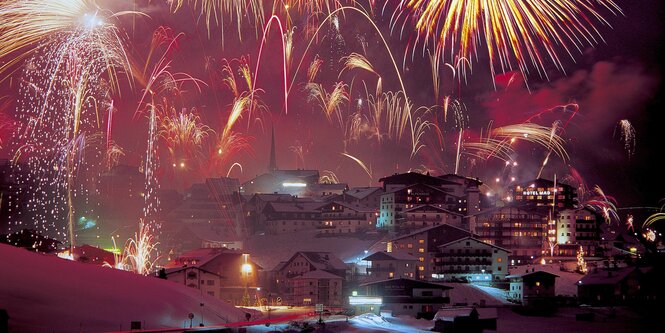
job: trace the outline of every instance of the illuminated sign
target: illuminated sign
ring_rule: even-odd
[[[546,195],[550,195],[551,193],[549,190],[545,191],[538,191],[531,190],[527,191],[523,191],[522,194],[525,195],[539,195],[541,196]]]
[[[308,185],[305,183],[296,183],[286,182],[281,185],[284,187],[305,187]]]
[[[358,296],[349,296],[349,304],[352,305],[382,305],[382,298],[380,297]]]

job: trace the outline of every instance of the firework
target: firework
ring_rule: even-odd
[[[305,88],[309,93],[308,100],[311,102],[316,102],[324,113],[329,121],[332,121],[333,117],[335,117],[339,123],[340,127],[344,127],[343,117],[341,111],[342,104],[349,101],[349,97],[347,91],[347,85],[342,82],[339,82],[335,84],[332,92],[328,93],[321,84],[313,83],[308,84]]]
[[[620,130],[620,137],[624,144],[624,147],[627,153],[629,158],[635,153],[636,143],[636,137],[635,130],[631,123],[628,120],[624,119],[620,120],[617,126]],[[616,135],[616,129],[615,132]]]
[[[174,162],[183,158],[189,158],[200,153],[200,148],[204,141],[213,131],[210,127],[202,123],[200,117],[195,108],[189,109],[183,109],[178,113],[175,108],[171,107],[161,111],[157,116],[157,121],[159,124],[159,129],[157,135],[165,142],[167,147]]]
[[[211,28],[211,24],[214,23],[222,29],[222,43],[224,36],[224,31],[225,19],[236,23],[238,36],[241,40],[241,26],[244,18],[249,17],[255,23],[260,24],[263,20],[264,14],[263,1],[259,0],[240,1],[232,0],[177,0],[170,1],[172,10],[175,14],[185,3],[191,4],[195,8],[199,9],[202,17],[204,17],[208,33],[208,37],[210,37]]]
[[[371,171],[371,166],[368,167],[364,162],[356,157],[346,153],[341,153],[341,155],[342,155],[349,158],[355,162],[365,171],[368,176],[370,181],[370,185],[373,180],[372,169]]]
[[[486,48],[492,74],[496,74],[498,68],[502,72],[510,71],[516,68],[527,75],[530,68],[535,68],[539,75],[547,77],[546,66],[550,61],[557,69],[565,72],[557,50],[560,46],[570,57],[575,49],[580,53],[585,45],[594,45],[603,38],[593,22],[609,25],[601,14],[602,8],[613,13],[621,12],[620,8],[611,0],[566,0],[556,1],[534,0],[440,0],[433,1],[414,0],[402,0],[393,16],[394,25],[403,17],[412,18],[416,21],[415,26],[419,33],[418,42],[427,45],[427,41],[434,41],[437,47],[449,53],[451,58],[463,58],[470,59],[479,55],[481,43]]]
[[[157,253],[157,248],[158,242],[155,242],[155,238],[149,226],[141,220],[138,231],[133,238],[128,239],[123,251],[124,255],[124,267],[128,270],[143,275],[147,275],[152,272],[156,262],[158,260]]]
[[[333,171],[327,170],[323,170],[321,173],[319,180],[319,183],[332,184],[338,184],[339,180],[337,176]]]
[[[318,73],[323,62],[317,55],[312,62],[309,67],[307,75],[307,83],[313,83]]]
[[[374,69],[371,63],[363,56],[357,53],[351,53],[350,55],[341,59],[341,61],[344,61],[344,67],[339,74],[340,77],[345,70],[349,70],[357,68],[365,70],[376,75],[380,77],[380,76]]]
[[[642,225],[642,229],[644,230],[648,230],[653,224],[661,220],[665,220],[665,213],[655,213],[648,217]]]
[[[582,203],[582,205],[589,208],[596,213],[601,214],[606,222],[610,223],[614,221],[620,221],[617,212],[616,204],[616,200],[612,197],[606,195],[602,189],[597,185],[593,189],[594,196]]]
[[[94,206],[89,197],[97,191],[89,187],[103,167],[105,159],[101,136],[104,117],[100,115],[107,105],[113,105],[110,96],[114,90],[119,91],[118,71],[126,73],[129,82],[133,72],[117,29],[110,21],[115,15],[100,10],[87,1],[6,1],[0,9],[0,29],[4,29],[0,55],[12,65],[24,60],[16,105],[18,125],[13,137],[15,143],[13,169],[17,183],[31,191],[22,194],[30,204],[9,217],[11,229],[31,220],[34,226],[59,239],[69,239],[70,247],[74,247],[75,239],[73,227],[76,213],[95,217]],[[107,148],[111,141],[107,136]]]

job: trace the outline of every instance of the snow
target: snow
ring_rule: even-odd
[[[447,283],[444,284],[454,288],[449,291],[451,305],[460,304],[464,304],[468,305],[479,304],[484,300],[486,306],[500,306],[510,304],[506,299],[506,292],[501,289],[490,287],[481,286],[465,283]]]
[[[9,322],[10,332],[91,332],[129,330],[131,321],[142,321],[142,328],[160,328],[189,326],[188,314],[193,312],[195,325],[202,321],[206,325],[245,321],[245,312],[255,311],[240,309],[207,295],[201,295],[200,291],[189,287],[153,277],[147,277],[128,272],[70,261],[53,256],[37,254],[0,243],[0,261],[4,264],[0,276],[0,308],[6,309],[10,318]],[[251,317],[256,318],[261,314],[253,313]]]

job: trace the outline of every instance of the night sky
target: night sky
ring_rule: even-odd
[[[169,27],[171,35],[184,34],[169,55],[171,73],[186,73],[204,83],[199,87],[185,81],[173,103],[178,108],[196,108],[203,122],[215,131],[189,159],[196,159],[186,171],[173,172],[167,151],[161,144],[158,174],[163,188],[179,187],[206,177],[225,176],[234,162],[241,163],[243,171],[235,167],[229,175],[245,181],[268,170],[271,128],[275,129],[278,166],[282,169],[303,168],[333,171],[341,181],[353,186],[377,185],[379,178],[396,172],[429,171],[434,174],[454,173],[458,131],[451,121],[441,124],[442,144],[433,130],[427,131],[423,139],[424,147],[412,158],[408,132],[401,140],[386,137],[379,142],[366,131],[359,139],[344,144],[344,130],[334,121],[329,121],[316,103],[308,100],[305,85],[307,68],[316,54],[324,62],[315,81],[331,91],[335,82],[342,81],[350,86],[349,101],[342,106],[343,113],[368,112],[364,80],[370,93],[375,90],[377,76],[360,69],[347,70],[339,76],[344,63],[339,60],[353,52],[363,53],[383,80],[383,92],[400,90],[395,71],[377,33],[364,17],[352,11],[339,16],[339,33],[328,23],[303,59],[303,52],[309,40],[302,31],[308,16],[292,13],[291,18],[295,28],[292,57],[287,80],[293,80],[294,70],[300,60],[305,59],[289,95],[288,115],[284,112],[281,39],[275,25],[268,35],[256,83],[267,110],[241,117],[233,128],[245,135],[251,144],[212,169],[206,160],[215,150],[214,141],[227,122],[233,97],[221,80],[221,61],[248,56],[251,70],[255,69],[262,28],[246,16],[238,38],[237,22],[210,23],[210,37],[200,9],[186,4],[174,14],[165,1],[98,1],[99,7],[115,12],[135,10],[150,16],[125,15],[113,21],[120,29],[129,56],[142,66],[146,61],[153,33],[158,27]],[[540,177],[564,179],[575,168],[590,187],[597,185],[617,200],[618,206],[659,206],[665,179],[660,168],[662,108],[662,67],[663,5],[661,0],[616,0],[624,13],[617,15],[601,10],[611,27],[595,24],[604,40],[592,47],[572,51],[572,59],[562,49],[559,53],[565,74],[546,61],[547,78],[540,77],[533,68],[525,81],[519,71],[491,75],[487,53],[481,51],[464,78],[453,76],[449,66],[440,65],[439,101],[435,100],[430,63],[422,44],[412,46],[416,35],[412,20],[401,20],[391,35],[391,18],[395,2],[390,2],[382,12],[382,3],[374,8],[373,19],[385,37],[396,60],[414,108],[441,105],[444,96],[450,96],[463,104],[464,140],[473,140],[488,128],[523,123],[528,119],[546,127],[559,119],[568,125],[562,133],[570,159],[564,162],[552,155]],[[144,91],[140,83],[128,84],[125,77],[120,90],[113,98],[116,109],[113,127],[113,138],[125,152],[120,164],[140,165],[145,157],[148,134],[145,107],[138,104]],[[530,143],[519,143],[512,158],[519,165],[509,168],[500,160],[471,160],[463,156],[458,173],[479,178],[493,187],[496,178],[526,181],[535,178],[547,153],[546,149]],[[4,118],[18,119],[15,102],[19,95],[16,83],[24,70],[19,70],[1,85]],[[635,129],[636,151],[630,157],[620,138],[619,120],[627,119]],[[13,132],[3,129],[1,157],[11,157],[14,153]],[[372,172],[372,180],[357,162],[341,154],[345,152],[363,161]],[[559,106],[577,102],[580,110],[571,118],[571,109]],[[441,107],[433,111],[441,119]],[[405,28],[400,37],[402,22]],[[163,54],[163,47],[155,53]]]

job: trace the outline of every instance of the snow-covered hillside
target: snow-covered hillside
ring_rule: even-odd
[[[202,295],[198,290],[154,277],[146,277],[127,272],[69,261],[52,256],[37,254],[0,243],[0,309],[6,309],[9,315],[10,332],[95,332],[129,330],[131,321],[141,321],[143,328],[189,327],[188,313],[194,313],[193,324],[198,324],[203,319],[205,325],[245,321],[245,311],[206,295]]]

